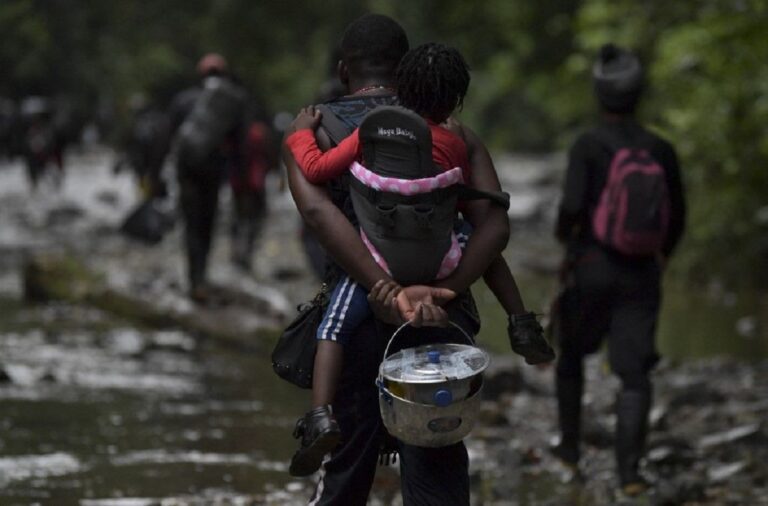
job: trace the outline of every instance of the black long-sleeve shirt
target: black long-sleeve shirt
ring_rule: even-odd
[[[564,190],[555,231],[557,237],[560,241],[570,244],[587,244],[596,242],[592,231],[591,222],[592,215],[599,202],[601,193],[606,183],[611,162],[617,144],[645,148],[664,168],[670,200],[670,220],[667,236],[662,252],[666,257],[670,256],[681,238],[685,225],[686,208],[682,181],[677,157],[674,149],[670,143],[647,130],[630,118],[612,121],[605,121],[579,137],[570,149]]]

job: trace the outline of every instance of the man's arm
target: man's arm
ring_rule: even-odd
[[[666,260],[672,255],[682,236],[685,228],[686,216],[686,206],[684,190],[678,159],[676,153],[672,147],[667,144],[662,162],[664,164],[670,200],[670,220],[668,234],[662,252]]]
[[[380,280],[391,280],[390,276],[381,269],[363,243],[358,233],[346,217],[332,202],[325,188],[312,184],[305,178],[284,141],[282,153],[287,172],[289,187],[298,209],[306,224],[327,252],[340,266],[346,273],[369,290]],[[321,147],[324,139],[318,138]]]
[[[486,272],[487,268],[505,248],[509,238],[509,223],[507,214],[505,209],[486,200],[468,201],[465,215],[474,228],[462,256],[461,262],[451,275],[437,283],[436,286],[448,288],[458,293],[467,289]],[[464,139],[467,145],[471,174],[470,186],[480,190],[499,192],[501,188],[490,154],[480,139],[467,126],[462,126]]]
[[[555,236],[562,243],[567,243],[572,237],[578,233],[578,228],[583,220],[583,216],[586,211],[586,198],[588,183],[588,148],[585,137],[580,137],[571,148],[568,155],[568,161],[562,199],[559,206],[557,219],[555,227]]]

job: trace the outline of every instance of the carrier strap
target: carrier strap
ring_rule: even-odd
[[[326,132],[334,145],[338,145],[354,131],[346,124],[334,113],[332,109],[325,104],[319,104],[314,107],[321,112],[322,116],[320,125]]]
[[[460,200],[480,200],[485,199],[489,200],[493,203],[502,207],[506,210],[508,210],[510,206],[510,197],[507,192],[499,191],[488,191],[480,190],[463,185],[458,185],[458,196]]]
[[[507,192],[478,190],[462,184],[457,184],[431,191],[427,194],[404,195],[372,189],[355,178],[351,177],[350,184],[362,196],[375,205],[379,203],[385,194],[387,203],[409,205],[429,203],[438,204],[456,194],[459,200],[488,200],[508,211],[510,204],[510,197]]]
[[[375,205],[379,203],[386,198],[387,204],[415,205],[431,203],[437,205],[456,194],[458,185],[453,185],[443,188],[433,190],[428,193],[412,195],[403,195],[391,192],[376,190],[366,185],[354,177],[349,177],[350,185],[358,193],[371,203]]]

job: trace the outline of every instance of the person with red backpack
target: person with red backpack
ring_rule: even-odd
[[[232,209],[234,218],[230,232],[231,240],[231,262],[246,273],[252,270],[252,258],[256,241],[268,214],[266,188],[267,173],[278,168],[278,149],[272,130],[259,106],[253,105],[245,130],[243,145],[243,163],[230,172],[229,181],[232,192]]]
[[[601,123],[579,137],[570,149],[563,195],[556,226],[556,236],[566,247],[565,287],[559,301],[559,332],[560,350],[556,371],[556,391],[561,439],[552,452],[564,462],[576,468],[580,457],[580,420],[584,357],[597,351],[607,339],[610,368],[621,379],[621,388],[617,395],[615,452],[620,488],[628,495],[636,495],[646,491],[648,484],[639,472],[652,400],[652,385],[649,374],[659,359],[655,344],[655,333],[661,301],[660,282],[665,265],[680,240],[685,225],[685,201],[677,156],[672,145],[639,124],[634,114],[644,87],[644,72],[639,59],[629,51],[610,44],[602,47],[592,70],[594,89],[602,114]]]

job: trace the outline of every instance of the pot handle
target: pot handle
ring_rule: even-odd
[[[400,332],[406,327],[410,325],[410,322],[406,322],[399,326],[392,335],[385,349],[383,357],[386,359],[389,355],[389,349],[395,339]],[[474,346],[475,342],[473,338],[459,325],[452,321],[448,321],[448,324],[459,330],[462,335],[466,338],[470,345]]]

